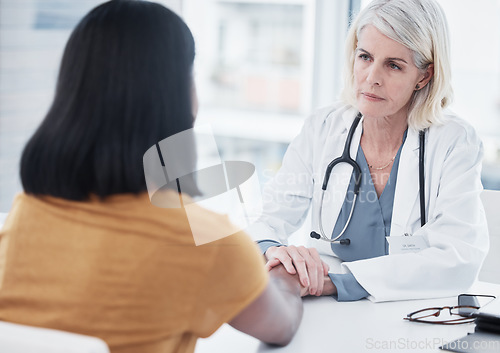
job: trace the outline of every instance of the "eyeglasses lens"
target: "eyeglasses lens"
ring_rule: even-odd
[[[468,313],[474,312],[475,308],[471,307],[454,307],[450,308],[446,307],[441,310],[437,308],[430,308],[419,312],[414,314],[411,318],[414,320],[431,323],[444,323],[448,322],[453,323],[466,323],[474,321],[474,319],[469,317]]]

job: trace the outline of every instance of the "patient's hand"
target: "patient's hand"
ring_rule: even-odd
[[[268,271],[269,271],[273,268],[279,265],[283,266],[279,259],[277,259],[276,258],[268,261],[265,265],[265,269]],[[297,280],[300,284],[301,289],[300,292],[300,296],[303,297],[309,295],[309,286],[303,286],[300,282],[297,275]]]
[[[337,294],[337,289],[336,287],[331,280],[331,279],[328,275],[324,277],[324,279],[323,284],[324,282],[323,289],[321,295],[325,296],[328,295],[333,295]],[[309,291],[309,287],[304,287],[301,283],[300,287],[301,287],[300,293],[301,297],[307,296],[310,295]]]

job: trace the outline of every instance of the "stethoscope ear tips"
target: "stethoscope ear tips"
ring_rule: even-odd
[[[350,239],[346,238],[348,239],[341,239],[340,242],[341,245],[350,245]]]
[[[313,230],[310,234],[310,237],[316,239],[320,239],[321,235],[314,231]]]

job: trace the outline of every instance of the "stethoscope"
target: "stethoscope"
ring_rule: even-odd
[[[357,162],[350,157],[350,148],[353,136],[356,129],[362,116],[359,112],[353,122],[348,133],[343,152],[341,156],[331,161],[326,170],[322,186],[321,200],[319,207],[319,227],[320,233],[313,231],[310,234],[311,238],[323,240],[330,243],[339,243],[342,245],[349,245],[351,241],[348,238],[340,239],[346,230],[350,222],[356,203],[357,198],[361,184],[361,169]],[[345,225],[339,235],[332,239],[327,237],[323,229],[322,212],[324,196],[330,177],[333,168],[340,163],[347,163],[353,167],[354,181],[355,181],[354,190],[354,196],[349,216]],[[425,130],[419,131],[419,176],[420,198],[420,204],[421,226],[424,226],[426,222],[425,215],[425,199],[424,162]]]

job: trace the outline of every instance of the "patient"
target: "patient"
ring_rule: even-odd
[[[54,101],[45,118],[24,149],[21,162],[21,176],[24,192],[17,197],[0,233],[0,320],[68,331],[99,337],[106,341],[112,352],[193,352],[197,337],[207,337],[225,322],[242,331],[269,343],[283,345],[290,341],[303,315],[299,281],[280,266],[272,269],[268,275],[256,245],[241,232],[202,246],[195,246],[184,208],[161,209],[150,204],[143,171],[143,154],[158,141],[193,127],[197,104],[192,75],[194,44],[190,30],[179,17],[161,5],[143,1],[115,0],[99,5],[83,18],[73,32],[64,51]],[[225,232],[233,226],[224,217],[199,208],[196,212],[203,228]],[[179,200],[179,194],[175,190],[166,190],[165,202]]]

